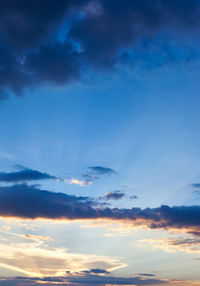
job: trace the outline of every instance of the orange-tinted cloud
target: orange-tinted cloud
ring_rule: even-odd
[[[90,198],[81,196],[79,197],[62,193],[57,193],[39,189],[35,186],[29,186],[24,184],[0,187],[0,216],[7,217],[15,217],[31,219],[44,218],[48,219],[85,220],[91,219],[92,220],[102,219],[125,222],[126,221],[131,222],[133,226],[144,226],[153,229],[181,229],[196,235],[200,235],[200,206],[174,206],[172,207],[164,205],[157,208],[147,208],[143,209],[139,208],[123,209],[118,208],[104,207]]]

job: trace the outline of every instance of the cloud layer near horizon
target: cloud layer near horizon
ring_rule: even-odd
[[[2,286],[8,285],[11,286],[22,286],[20,285],[29,286],[52,285],[56,284],[57,283],[62,286],[73,285],[95,285],[104,286],[109,284],[120,285],[135,285],[139,286],[146,285],[157,285],[166,284],[168,280],[153,279],[137,277],[126,278],[124,277],[105,276],[90,274],[81,275],[79,274],[77,275],[71,275],[64,277],[51,277],[41,278],[21,277],[0,279],[0,282]]]
[[[103,207],[89,197],[79,197],[62,193],[57,193],[39,189],[35,186],[29,186],[25,184],[0,187],[0,216],[5,217],[15,217],[31,219],[43,218],[50,219],[65,219],[69,220],[82,219],[106,219],[124,221],[128,221],[136,225],[146,226],[152,229],[161,228],[185,229],[192,234],[200,235],[200,206],[175,206],[171,207],[166,205],[156,208],[149,208],[143,209],[139,208],[123,209],[107,207]]]
[[[130,63],[129,52],[134,50],[139,42],[145,41],[143,46],[147,51],[149,48],[148,43],[164,33],[177,41],[182,36],[194,39],[198,37],[200,18],[200,5],[198,0],[163,0],[159,1],[155,0],[150,1],[144,0],[126,1],[113,0],[109,1],[101,0],[94,1],[88,0],[61,1],[34,0],[26,1],[2,0],[0,4],[0,89],[2,97],[8,89],[17,94],[22,93],[25,88],[49,84],[62,86],[73,80],[80,80],[82,71],[88,67],[97,70],[107,69],[112,70],[117,63],[126,62]],[[165,46],[167,56],[166,64],[172,59],[176,61],[176,56],[171,54],[173,50],[167,51]],[[159,48],[158,42],[157,48],[163,50],[163,46]],[[186,55],[187,60],[192,57]]]

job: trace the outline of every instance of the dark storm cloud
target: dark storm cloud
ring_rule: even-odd
[[[54,176],[52,176],[46,173],[43,173],[39,171],[26,168],[22,167],[22,169],[18,171],[14,172],[7,173],[5,172],[0,172],[0,182],[13,182],[32,181],[37,180],[52,179],[56,179],[56,177]]]
[[[68,41],[63,43],[57,43],[52,45],[48,45],[42,46],[38,49],[27,55],[26,62],[26,66],[30,72],[32,77],[36,83],[38,82],[45,83],[49,83],[53,84],[55,83],[61,85],[66,84],[67,82],[80,77],[79,71],[80,67],[79,54],[74,50],[73,50],[72,46]]]
[[[52,0],[32,0],[28,1],[24,0],[0,0],[0,34],[3,39],[9,43],[15,50],[24,51],[36,47],[42,43],[58,29],[60,24],[64,19],[69,9],[85,2],[80,0],[58,0],[60,1]]]
[[[75,73],[71,62],[75,59],[72,54],[70,45],[63,44],[62,46],[50,44],[51,43],[55,33],[70,9],[83,2],[78,0],[68,1],[62,0],[58,1],[52,0],[45,0],[41,1],[37,0],[32,0],[28,1],[22,0],[17,1],[13,0],[2,0],[0,3],[0,95],[5,95],[6,90],[10,89],[16,94],[21,94],[24,88],[33,86],[36,84],[46,82],[51,79],[55,83],[60,84],[60,80],[56,81],[58,77],[65,78],[66,82],[76,77],[79,72],[76,58],[74,64],[77,70]],[[63,61],[59,60],[62,56]],[[45,45],[49,45],[48,49]],[[60,52],[60,57],[58,55]]]
[[[164,205],[157,208],[148,208],[144,209],[138,208],[124,209],[105,207],[97,203],[93,200],[87,197],[78,197],[61,193],[57,193],[39,189],[35,186],[29,186],[25,184],[21,184],[17,185],[0,187],[0,216],[9,217],[17,217],[34,219],[37,218],[60,219],[67,219],[71,220],[76,219],[108,219],[122,221],[128,221],[135,225],[143,225],[153,229],[163,228],[166,229],[186,229],[187,232],[198,232],[200,228],[200,206],[174,206],[172,207]]]
[[[145,39],[153,40],[161,34],[166,33],[178,41],[177,34],[184,34],[184,39],[191,33],[193,39],[197,38],[199,29],[200,15],[199,0],[137,0],[133,1],[107,0],[92,1],[88,0],[45,0],[41,1],[37,0],[1,0],[0,5],[0,96],[10,89],[16,94],[20,94],[26,88],[48,84],[64,85],[70,81],[79,79],[82,72],[87,70],[88,65],[93,68],[112,67],[121,60],[119,56],[121,51],[139,49],[136,45]]]
[[[119,200],[123,198],[124,196],[125,198],[125,193],[124,193],[120,191],[114,191],[112,192],[107,193],[102,197],[101,198],[101,199],[108,200]]]
[[[110,1],[104,0],[99,1],[95,1],[99,13],[86,13],[85,17],[80,22],[73,26],[69,33],[71,37],[81,44],[88,62],[96,66],[101,66],[112,65],[115,61],[119,51],[124,48],[132,48],[138,41],[147,37],[153,38],[161,32],[167,30],[172,32],[169,33],[185,32],[190,28],[194,29],[199,26],[199,0],[182,0],[184,1],[176,0],[154,0],[150,1],[146,0],[138,0],[134,1],[126,0],[125,1],[115,0]]]
[[[41,278],[21,277],[0,279],[0,284],[3,286],[7,285],[12,286],[31,286],[50,285],[54,285],[54,283],[60,283],[58,284],[62,286],[69,285],[95,285],[104,286],[109,284],[116,285],[135,285],[139,286],[146,285],[158,285],[167,283],[167,281],[157,279],[153,279],[136,277],[132,277],[128,278],[122,277],[107,276],[87,274],[83,275],[77,275],[69,274],[69,276],[63,277],[51,277]]]

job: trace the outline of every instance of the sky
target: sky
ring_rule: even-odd
[[[96,286],[143,285],[190,286],[200,285],[200,136],[199,132],[200,118],[199,76],[200,72],[200,0],[36,0],[0,0],[0,244],[0,286],[65,286],[69,285]]]

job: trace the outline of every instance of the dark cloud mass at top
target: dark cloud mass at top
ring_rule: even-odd
[[[22,0],[1,0],[0,5],[0,90],[2,96],[8,88],[18,94],[22,93],[24,88],[47,84],[65,85],[70,81],[80,79],[83,68],[101,69],[113,67],[119,60],[119,54],[123,49],[128,50],[134,49],[136,44],[145,39],[153,39],[164,32],[177,40],[177,34],[184,34],[184,39],[191,33],[193,38],[198,37],[200,17],[200,5],[198,0],[137,0],[133,1],[107,0],[92,1],[86,0],[48,0],[32,0],[28,1]]]

